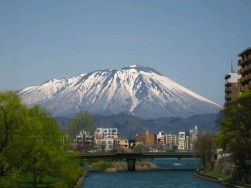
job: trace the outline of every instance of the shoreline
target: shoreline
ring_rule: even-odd
[[[251,185],[244,184],[240,182],[231,181],[227,180],[225,180],[212,176],[205,174],[200,171],[198,172],[193,173],[193,175],[199,178],[203,179],[217,183],[230,187],[239,188],[251,188]]]
[[[74,187],[75,188],[81,188],[82,184],[83,185],[86,178],[87,176],[88,178],[88,172],[86,169],[82,174],[81,176],[76,183]]]

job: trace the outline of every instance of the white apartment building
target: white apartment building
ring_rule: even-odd
[[[185,132],[179,132],[178,137],[178,150],[186,150],[186,136]]]
[[[114,145],[114,138],[113,136],[118,134],[118,132],[117,128],[97,128],[95,132],[95,144],[98,145],[102,146],[106,149],[104,150],[112,150]]]
[[[165,149],[168,150],[172,150],[178,146],[178,143],[177,136],[172,134],[166,134],[165,137]]]

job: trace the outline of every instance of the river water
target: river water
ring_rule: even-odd
[[[150,161],[158,165],[157,169],[146,171],[125,172],[107,173],[103,173],[96,171],[89,170],[89,177],[85,181],[82,188],[220,188],[225,186],[215,183],[198,178],[193,175],[197,168],[201,168],[200,160],[196,159],[172,159],[157,159]]]

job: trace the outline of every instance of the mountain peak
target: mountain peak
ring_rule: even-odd
[[[76,113],[80,110],[86,109],[95,114],[113,114],[126,113],[148,119],[153,118],[173,116],[186,117],[198,114],[218,112],[222,107],[211,101],[185,88],[159,73],[155,70],[151,68],[138,65],[132,65],[118,70],[102,70],[76,76],[66,79],[50,81],[43,84],[32,87],[25,88],[19,93],[22,99],[23,103],[29,106],[33,106],[39,104],[51,111],[54,116],[65,116]]]
[[[143,66],[137,65],[131,65],[127,67],[134,68],[141,67]]]
[[[141,71],[143,72],[154,73],[159,75],[163,75],[157,71],[156,70],[152,68],[139,65],[131,65],[126,67],[125,67],[121,69],[122,71],[125,70],[123,71],[128,70],[133,70],[133,69],[139,72]]]

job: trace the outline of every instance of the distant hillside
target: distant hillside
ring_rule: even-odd
[[[210,114],[196,115],[186,118],[170,117],[166,118],[162,118],[151,120],[145,120],[141,118],[134,116],[126,114],[119,114],[115,115],[109,116],[104,116],[98,115],[94,116],[95,119],[96,127],[107,128],[118,128],[119,133],[120,137],[134,138],[136,134],[143,133],[147,129],[154,133],[155,132],[163,131],[166,133],[171,133],[176,134],[180,131],[187,131],[197,125],[200,131],[207,131],[213,133],[217,132],[217,122],[220,118],[219,114]],[[66,129],[67,125],[71,119],[63,117],[58,117],[56,118],[62,129]]]

